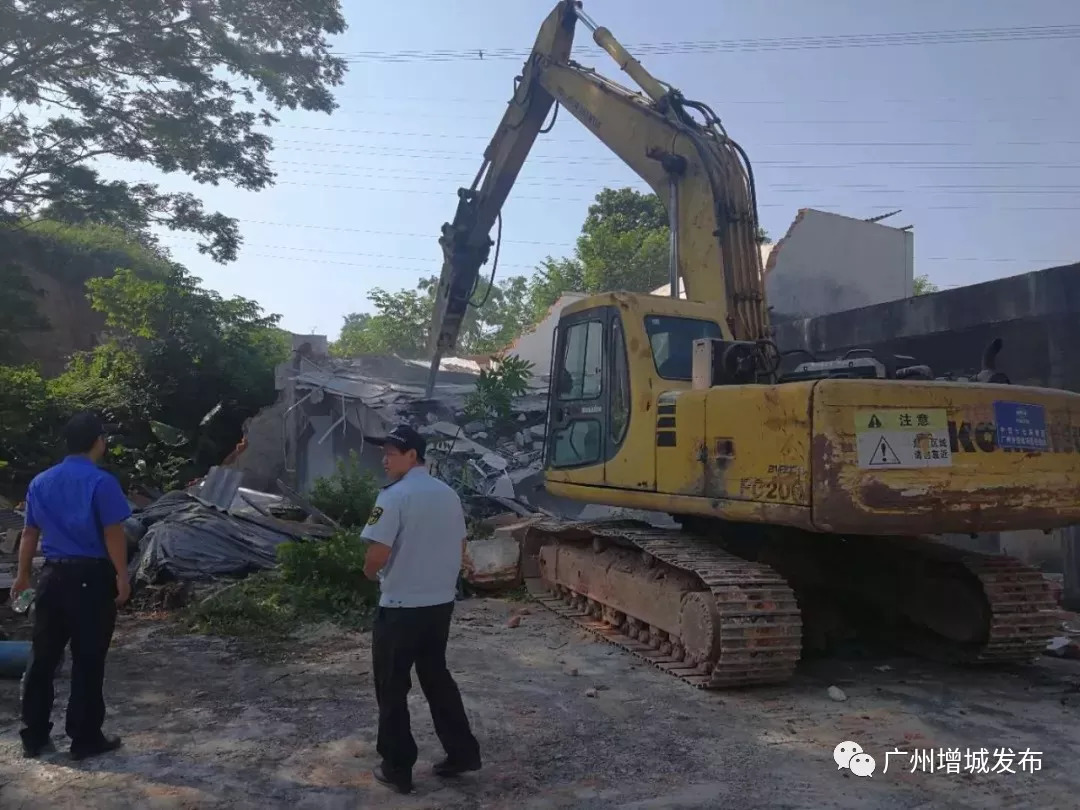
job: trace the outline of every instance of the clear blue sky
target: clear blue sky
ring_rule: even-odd
[[[712,106],[755,164],[762,221],[774,239],[781,237],[799,207],[817,207],[860,218],[903,208],[889,224],[915,226],[915,271],[948,288],[1080,259],[1076,236],[1080,199],[1080,39],[1055,40],[640,55],[651,73]],[[195,187],[208,205],[240,219],[245,243],[238,261],[223,267],[196,253],[191,237],[165,235],[176,256],[211,288],[256,299],[291,331],[337,334],[344,314],[371,309],[366,297],[372,286],[398,290],[440,270],[439,228],[454,214],[457,187],[469,184],[509,97],[520,60],[478,59],[452,61],[364,59],[352,62],[334,115],[286,114],[274,132],[277,187],[257,194],[225,188]],[[668,0],[590,0],[584,10],[627,44],[796,37],[1080,24],[1077,0],[907,0],[901,3],[868,3],[861,0]],[[605,185],[645,186],[564,110],[553,132],[538,142],[504,210],[504,238],[499,275],[527,274],[543,256],[569,253],[592,196]],[[553,0],[374,3],[344,0],[350,30],[334,44],[340,52],[527,49]],[[629,81],[578,27],[576,57],[625,84]]]

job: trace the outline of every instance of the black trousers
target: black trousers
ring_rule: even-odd
[[[378,608],[373,629],[373,675],[379,710],[377,748],[389,776],[409,776],[418,756],[417,747],[411,732],[407,697],[412,685],[409,671],[415,666],[420,686],[429,704],[435,731],[450,760],[455,763],[479,764],[480,756],[479,745],[471,730],[458,688],[446,665],[446,649],[454,602],[419,608]]]
[[[70,640],[72,664],[71,686],[66,718],[66,731],[75,746],[93,744],[101,739],[105,710],[103,686],[105,664],[115,625],[116,571],[108,560],[63,564],[46,564],[40,580],[36,600],[31,656],[23,680],[22,715],[24,727],[21,732],[25,744],[32,746],[44,743],[50,735],[53,725],[50,718],[54,700],[54,678],[66,647]]]

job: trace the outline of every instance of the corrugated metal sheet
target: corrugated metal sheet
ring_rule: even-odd
[[[22,530],[24,523],[24,516],[16,511],[9,509],[0,509],[0,536],[8,529],[13,529]]]
[[[243,478],[243,472],[237,469],[214,466],[208,472],[195,495],[204,502],[224,511],[231,507],[235,499]]]

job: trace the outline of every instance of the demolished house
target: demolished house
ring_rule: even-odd
[[[382,479],[380,440],[397,424],[407,421],[428,439],[427,461],[430,471],[465,493],[487,497],[503,504],[503,510],[523,515],[539,510],[567,517],[597,517],[612,514],[607,507],[590,507],[550,496],[540,490],[548,392],[547,366],[534,369],[527,393],[512,400],[512,412],[506,420],[471,419],[466,412],[468,399],[489,359],[444,358],[430,399],[426,395],[429,362],[389,356],[366,356],[348,359],[331,358],[320,349],[326,345],[324,336],[296,336],[293,362],[279,371],[279,401],[255,417],[247,427],[245,451],[230,465],[243,472],[245,485],[254,489],[271,489],[278,478],[306,494],[320,477],[332,476],[338,464],[355,454],[361,467]]]

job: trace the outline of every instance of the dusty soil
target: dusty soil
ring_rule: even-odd
[[[421,751],[415,795],[400,797],[372,781],[376,708],[370,681],[369,639],[324,627],[307,630],[285,654],[256,655],[245,645],[213,638],[174,635],[161,620],[126,616],[121,623],[106,682],[110,711],[106,727],[126,738],[123,750],[87,763],[71,763],[62,752],[34,762],[17,757],[18,682],[0,680],[0,808],[442,808],[878,808],[1013,808],[1074,806],[1080,791],[1080,712],[1080,662],[1045,659],[1027,670],[971,672],[929,665],[909,659],[835,660],[805,664],[789,686],[719,694],[697,691],[594,639],[533,604],[519,626],[507,628],[507,619],[522,603],[471,599],[458,605],[449,655],[486,757],[484,771],[453,783],[440,781],[427,770],[440,753],[419,688],[412,695],[414,728]],[[909,756],[891,758],[885,774],[885,751],[945,748],[1042,751],[1040,770],[986,774],[911,772]],[[859,778],[834,764],[833,748],[844,739],[857,742],[878,761],[873,778]],[[54,721],[62,731],[66,681],[61,679]],[[829,686],[842,688],[846,701],[830,700]]]

